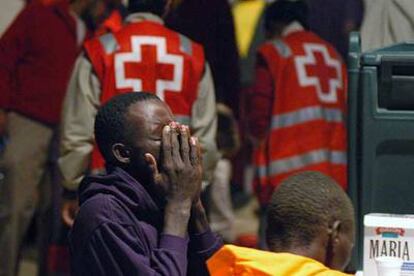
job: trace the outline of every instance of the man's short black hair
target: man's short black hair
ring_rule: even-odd
[[[161,101],[156,95],[144,92],[132,92],[115,96],[103,105],[98,111],[96,116],[94,129],[95,133],[95,139],[98,147],[108,165],[116,165],[116,161],[112,154],[112,145],[116,143],[128,143],[133,130],[128,125],[127,114],[131,105],[138,102],[154,100]]]
[[[280,252],[296,247],[304,248],[308,247],[322,229],[337,220],[342,222],[341,226],[344,231],[350,231],[354,226],[354,212],[352,204],[349,198],[339,185],[331,178],[319,172],[309,171],[296,174],[283,181],[273,194],[268,208],[266,237],[269,248],[273,251]]]
[[[276,25],[278,24],[282,24],[286,25],[295,21],[300,22],[305,29],[308,29],[308,6],[304,0],[291,1],[293,0],[277,0],[271,4],[266,8],[265,15],[265,28],[268,33],[273,33]]]
[[[129,0],[128,6],[128,10],[130,13],[141,12],[146,12],[155,14],[161,17],[164,13],[167,1],[168,0]]]

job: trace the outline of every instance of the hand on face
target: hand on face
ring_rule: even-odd
[[[201,179],[202,175],[201,158],[201,152],[199,142],[195,137],[191,137],[190,132],[188,127],[174,122],[163,128],[161,152],[161,171],[159,171],[154,157],[150,154],[144,154],[153,172],[155,185],[163,186],[166,191],[166,197],[167,201],[184,201],[191,200],[191,202],[197,202],[201,191]]]

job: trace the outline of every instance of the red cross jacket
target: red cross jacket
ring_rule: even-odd
[[[259,62],[257,67],[256,82],[251,94],[250,108],[251,112],[250,122],[251,130],[257,136],[264,135],[254,152],[254,163],[256,168],[255,189],[262,204],[266,204],[269,200],[273,190],[283,179],[296,172],[307,170],[317,170],[334,178],[345,189],[347,185],[346,168],[346,134],[345,123],[346,101],[346,69],[337,52],[327,43],[311,32],[297,31],[286,36],[281,39],[270,41],[262,45],[258,52]],[[266,109],[271,111],[266,114]],[[266,107],[268,101],[270,106]]]
[[[104,35],[85,43],[85,51],[102,86],[101,101],[102,103],[114,96],[121,93],[142,91],[153,92],[169,105],[176,119],[185,124],[189,123],[193,103],[197,96],[198,86],[203,74],[205,65],[204,53],[202,47],[180,34],[170,30],[160,23],[153,21],[140,21],[129,23],[118,32]],[[104,162],[96,147],[92,156],[91,170],[98,170],[104,167]]]

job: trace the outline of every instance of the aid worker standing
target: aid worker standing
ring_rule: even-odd
[[[59,163],[65,189],[62,215],[65,222],[71,226],[77,208],[76,191],[80,181],[87,172],[94,173],[104,170],[104,162],[94,143],[93,130],[94,119],[99,106],[114,96],[123,93],[138,91],[152,92],[169,105],[177,121],[190,126],[194,135],[199,138],[203,149],[203,164],[205,172],[205,179],[208,180],[217,162],[218,154],[215,140],[217,125],[214,90],[210,69],[205,60],[203,48],[186,37],[165,27],[162,18],[168,11],[173,0],[130,0],[128,8],[130,14],[126,19],[124,26],[120,31],[103,35],[86,43],[84,54],[78,60],[69,85],[64,105],[61,139],[61,151]]]
[[[345,66],[336,50],[328,43],[307,29],[307,7],[304,1],[279,0],[268,6],[265,16],[265,27],[269,40],[258,49],[255,83],[250,95],[249,122],[250,133],[255,141],[254,163],[256,170],[255,189],[264,212],[274,188],[285,178],[297,172],[307,170],[319,171],[332,177],[345,189],[347,185],[346,136],[345,122],[346,104],[346,84],[347,78]]]

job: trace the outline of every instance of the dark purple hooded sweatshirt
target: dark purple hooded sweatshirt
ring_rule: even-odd
[[[163,214],[146,190],[140,183],[122,169],[116,167],[111,174],[103,176],[86,177],[82,182],[79,191],[80,209],[69,237],[71,256],[71,267],[73,275],[170,275],[209,275],[204,262],[210,257],[223,245],[221,239],[209,230],[201,234],[191,235],[186,239],[162,233],[163,223]]]

